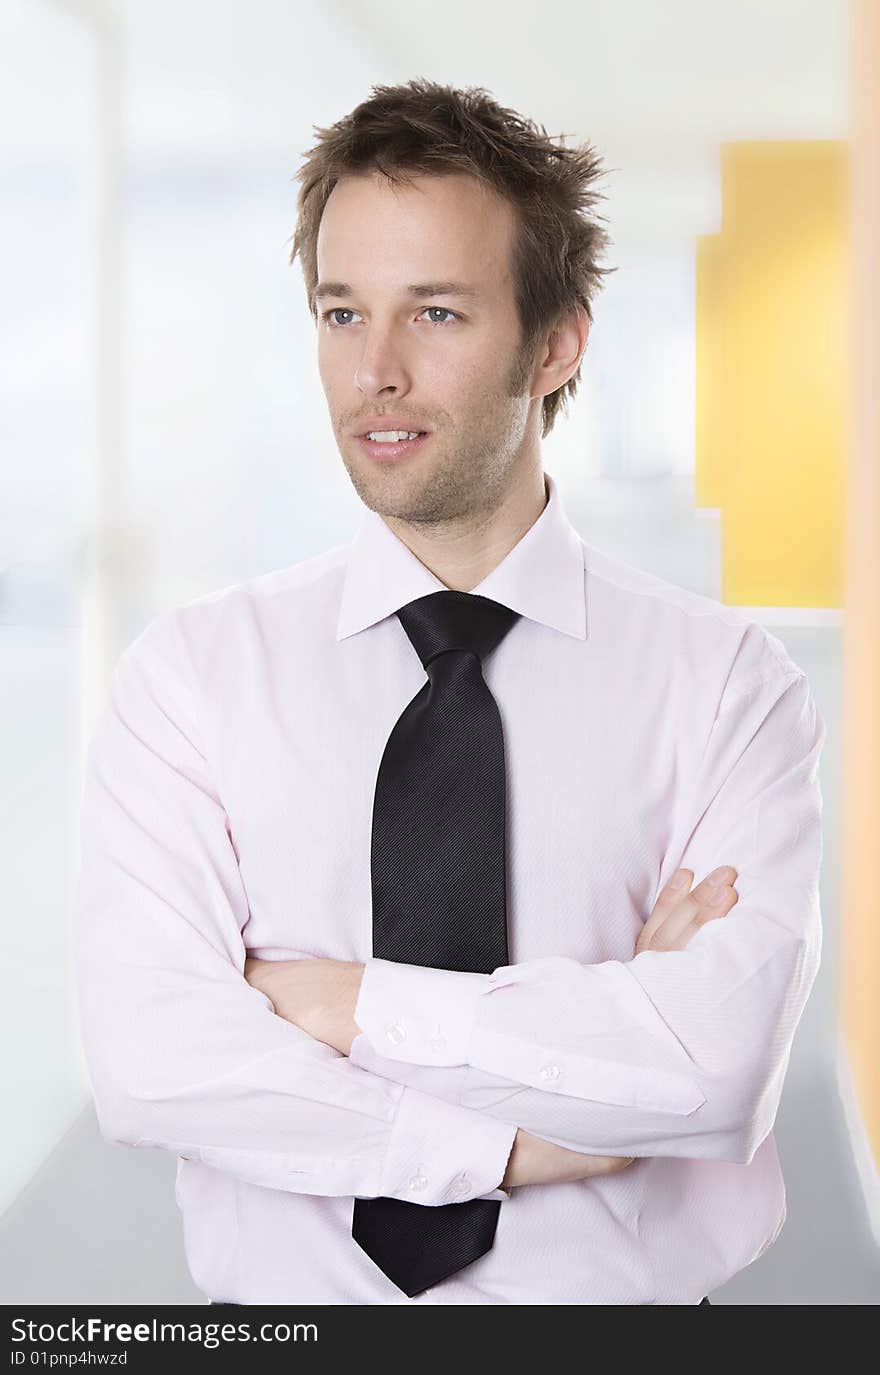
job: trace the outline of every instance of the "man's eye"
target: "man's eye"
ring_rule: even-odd
[[[355,314],[350,308],[333,308],[323,313],[323,319],[332,327],[339,327],[339,322],[335,321],[331,318],[338,313],[344,313],[350,315]]]
[[[458,318],[456,314],[447,308],[436,306],[426,307],[426,311],[434,311],[443,313],[455,319]],[[447,322],[438,320],[432,320],[431,324],[443,324]]]

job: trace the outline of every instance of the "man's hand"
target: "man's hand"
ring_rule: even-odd
[[[701,882],[692,892],[688,891],[695,875],[688,869],[679,870],[662,890],[653,909],[638,938],[635,949],[635,956],[646,950],[657,951],[683,950],[693,936],[708,920],[726,915],[739,899],[733,884],[738,872],[731,866],[721,866]],[[680,889],[672,888],[678,876],[684,876]],[[712,885],[716,876],[719,881],[717,887]]]
[[[680,870],[663,889],[637,941],[635,955],[645,950],[661,951],[682,950],[707,920],[726,915],[739,899],[733,885],[738,872],[731,866],[723,866],[711,874],[689,893],[694,871]],[[525,1132],[521,1127],[516,1134],[501,1187],[510,1188],[525,1184],[563,1182],[620,1172],[633,1162],[633,1157],[596,1156],[572,1151]],[[676,889],[671,885],[680,874],[685,881]],[[720,879],[718,887],[710,882],[717,875]]]
[[[353,1039],[361,1032],[353,1017],[364,968],[363,963],[317,958],[294,960],[260,960],[249,957],[245,959],[244,974],[246,981],[269,997],[276,1014],[301,1028],[313,1037],[348,1055]]]
[[[585,1178],[615,1173],[627,1167],[634,1158],[628,1157],[597,1156],[574,1151],[530,1134],[519,1128],[516,1133],[500,1188],[507,1189],[527,1184],[577,1181]]]

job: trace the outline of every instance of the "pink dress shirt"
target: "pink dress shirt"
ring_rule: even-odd
[[[785,1222],[785,1191],[772,1130],[795,1032],[820,962],[821,797],[817,766],[826,730],[805,676],[776,637],[735,610],[622,563],[583,541],[567,519],[555,479],[545,473],[548,501],[539,518],[475,591],[515,609],[521,617],[484,666],[503,721],[507,765],[509,965],[486,975],[430,969],[372,959],[370,849],[373,791],[383,747],[398,716],[426,679],[395,609],[444,586],[367,507],[352,543],[158,614],[120,655],[87,754],[74,941],[80,1024],[101,1132],[108,1141],[174,1152],[187,1259],[194,1282],[211,1298],[249,1304],[693,1304],[765,1252]],[[351,1240],[352,1197],[400,1197],[428,1207],[485,1196],[502,1200],[494,1247],[475,1263],[411,1300]],[[365,962],[350,1058],[282,1019],[242,975],[246,952],[262,959],[324,957]],[[662,886],[681,865],[701,879],[723,862],[738,869],[736,906],[698,931],[684,951],[633,951]],[[578,1152],[638,1157],[620,1173],[568,1183],[499,1188],[517,1127]]]

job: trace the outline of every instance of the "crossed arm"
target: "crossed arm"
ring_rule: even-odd
[[[247,957],[244,968],[246,981],[269,997],[274,1013],[348,1057],[355,1039],[363,1032],[355,1018],[365,970],[364,963],[320,958],[303,960],[263,960]],[[738,896],[733,885],[736,874],[732,866],[722,866],[689,892],[693,874],[686,870],[678,871],[663,889],[637,943],[636,954],[643,950],[682,950],[704,922],[725,916],[735,904]],[[518,1128],[500,1188],[508,1189],[519,1185],[568,1181],[616,1172],[632,1162],[633,1156],[598,1156],[571,1150]]]
[[[406,1197],[415,1162],[430,1161],[423,1205],[480,1196],[517,1177],[514,1157],[528,1137],[589,1157],[698,1156],[747,1163],[772,1125],[796,1026],[819,964],[818,876],[821,847],[818,757],[825,729],[803,674],[759,662],[726,694],[664,858],[663,887],[676,864],[703,875],[725,860],[736,867],[738,898],[727,920],[699,924],[683,947],[656,948],[642,930],[633,960],[586,964],[557,955],[476,975],[379,961],[277,961],[298,968],[273,1016],[273,996],[247,978],[243,931],[250,915],[247,897],[200,730],[203,710],[173,614],[163,614],[123,653],[112,676],[108,702],[89,747],[82,811],[82,862],[75,910],[74,953],[83,1046],[103,1135],[124,1144],[157,1146],[265,1186],[319,1194]],[[459,1188],[463,1163],[471,1179],[465,1195]]]

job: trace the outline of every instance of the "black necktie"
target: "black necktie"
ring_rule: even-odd
[[[503,731],[497,704],[483,677],[482,663],[519,617],[519,613],[476,594],[443,589],[412,601],[396,613],[429,677],[399,717],[386,744],[378,772],[373,809],[371,861],[373,957],[422,966],[488,974],[508,963],[505,868],[505,773]],[[352,1237],[397,1287],[412,1297],[480,1258],[493,1244],[501,1201],[480,1198],[428,1207],[402,1198],[354,1199]]]

